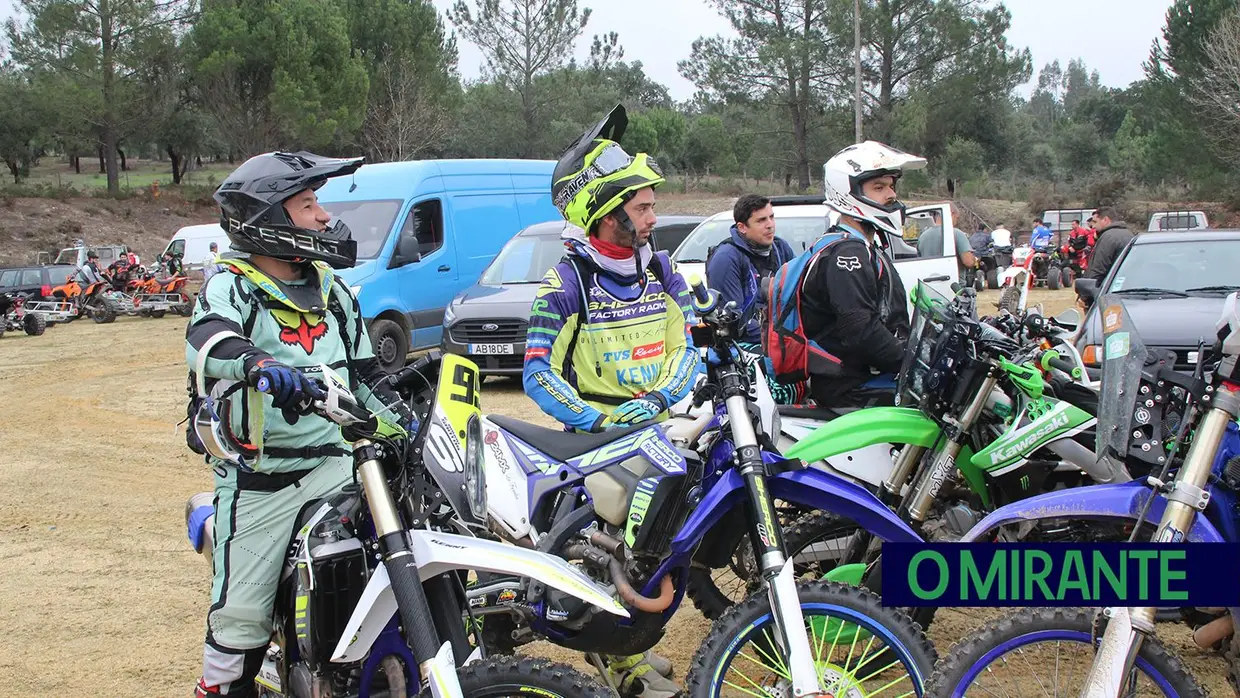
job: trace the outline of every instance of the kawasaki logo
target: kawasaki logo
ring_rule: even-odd
[[[1021,438],[1010,446],[997,448],[992,454],[990,459],[991,465],[998,465],[1012,458],[1023,454],[1055,432],[1067,426],[1070,422],[1070,416],[1064,411],[1051,415],[1049,421],[1039,426],[1036,422],[1025,429],[1029,431]]]

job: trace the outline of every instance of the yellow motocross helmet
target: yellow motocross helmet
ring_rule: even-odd
[[[625,203],[637,190],[662,184],[666,181],[655,160],[643,152],[631,157],[618,143],[627,127],[627,115],[623,105],[617,105],[605,118],[585,133],[561,155],[553,171],[551,192],[553,202],[567,221],[589,232],[600,219]]]

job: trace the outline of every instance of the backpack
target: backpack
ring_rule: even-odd
[[[826,374],[838,373],[841,361],[823,349],[818,343],[805,335],[801,307],[804,279],[822,255],[834,245],[850,237],[848,232],[824,235],[809,248],[780,267],[767,283],[766,292],[768,302],[763,344],[772,365],[775,379],[783,383],[794,383],[807,380],[811,373]]]
[[[206,396],[200,393],[198,376],[194,370],[189,370],[187,380],[188,399],[185,436],[187,445],[194,453],[206,456],[207,452],[195,429],[194,420]],[[336,320],[345,350],[351,388],[356,390],[358,379],[354,364],[354,351],[347,327],[347,317],[334,290],[329,296],[328,309]],[[258,295],[261,291],[256,289],[249,294],[250,300],[251,312],[243,327],[244,336],[248,337],[263,307]],[[201,371],[206,358],[217,339],[223,339],[219,334],[207,341],[199,353],[200,359],[197,367]],[[219,397],[224,398],[246,386],[245,381],[239,381]],[[332,282],[343,287],[343,282],[336,276]]]

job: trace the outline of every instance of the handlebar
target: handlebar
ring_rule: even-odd
[[[1042,353],[1038,362],[1045,371],[1051,368],[1061,371],[1075,379],[1079,379],[1083,374],[1081,367],[1068,360],[1061,358],[1058,352],[1054,350],[1049,350]]]

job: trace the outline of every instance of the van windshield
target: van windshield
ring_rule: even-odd
[[[378,256],[393,226],[394,221],[403,202],[399,200],[373,200],[371,201],[321,202],[322,207],[335,219],[342,219],[352,232],[352,237],[357,243],[357,259],[372,259]]]

